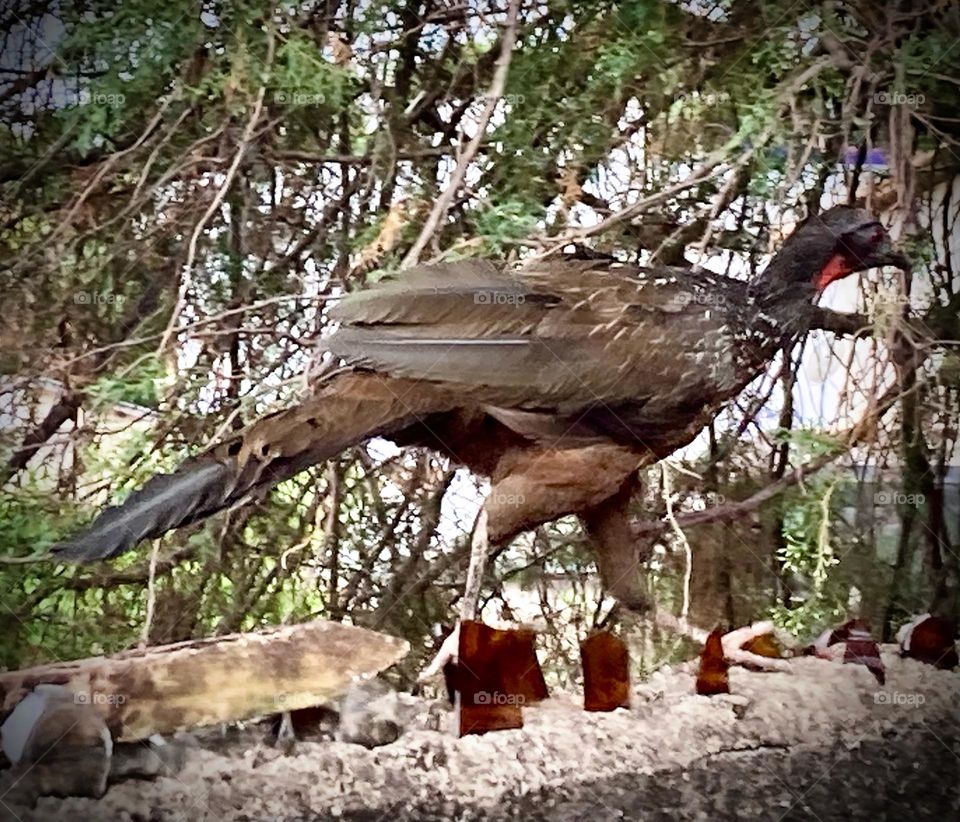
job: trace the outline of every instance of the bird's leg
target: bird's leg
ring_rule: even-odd
[[[673,634],[690,638],[702,645],[710,632],[684,619],[676,616],[654,602],[648,591],[643,566],[649,557],[649,551],[639,549],[630,524],[628,508],[631,497],[640,486],[639,480],[632,474],[614,495],[581,513],[581,517],[595,550],[601,578],[607,591],[616,598],[622,607],[636,618],[650,619],[659,627]],[[732,663],[749,665],[762,670],[786,670],[786,661],[761,656],[745,651],[742,646],[751,639],[775,631],[771,622],[758,622],[750,626],[730,631],[722,639],[725,657]]]
[[[490,548],[488,533],[488,515],[485,506],[480,508],[471,539],[471,547],[470,558],[463,597],[460,604],[460,620],[476,620],[482,581]]]
[[[638,461],[636,453],[618,446],[602,445],[575,449],[533,448],[510,451],[500,458],[491,487],[474,527],[465,593],[460,605],[460,620],[475,619],[484,570],[492,545],[499,548],[506,545],[517,535],[568,514],[583,511],[614,496],[627,478],[635,474]],[[459,629],[446,638],[435,658],[419,677],[421,681],[439,673],[446,663],[457,660]],[[632,576],[622,575],[623,580],[637,578],[635,563]]]
[[[549,449],[512,452],[503,457],[489,495],[474,527],[465,593],[460,605],[460,620],[476,619],[483,574],[491,546],[505,546],[515,535],[573,512],[579,513],[593,545],[604,587],[626,610],[669,631],[703,643],[709,632],[677,617],[655,604],[649,593],[643,567],[649,556],[639,546],[630,524],[629,505],[640,484],[636,469],[640,458],[633,452],[618,447],[601,446],[578,449]],[[459,633],[458,627],[444,642],[436,656],[419,678],[426,679],[439,673],[447,663],[457,660]],[[778,667],[775,660],[748,660],[759,667]]]
[[[292,720],[291,713],[287,711],[282,712],[275,744],[278,749],[288,756],[292,754],[296,746],[297,739]]]
[[[485,507],[481,507],[471,537],[471,549],[464,593],[460,603],[459,620],[455,628],[442,644],[434,658],[418,677],[418,681],[424,681],[440,673],[447,664],[457,661],[460,631],[460,621],[476,619],[480,592],[487,559],[489,554],[488,515]]]
[[[647,590],[646,577],[640,570],[649,557],[649,551],[640,552],[630,525],[628,508],[634,493],[640,489],[640,482],[635,471],[624,479],[616,492],[599,503],[584,510],[581,514],[581,520],[594,549],[601,578],[605,589],[626,609],[637,614],[648,614],[656,608]]]

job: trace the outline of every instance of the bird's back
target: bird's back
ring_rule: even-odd
[[[749,379],[750,364],[742,353],[747,291],[742,283],[712,274],[665,267],[643,268],[606,261],[547,261],[511,273],[486,262],[465,261],[415,269],[344,299],[331,314],[342,326],[328,341],[329,350],[353,365],[393,377],[428,381],[462,397],[465,405],[484,406],[510,427],[535,436],[555,436],[558,427],[620,439],[644,438],[644,425],[676,424],[676,414],[689,415],[732,395]]]

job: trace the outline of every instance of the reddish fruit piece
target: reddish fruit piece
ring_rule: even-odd
[[[476,621],[465,621],[460,624],[457,660],[448,662],[443,669],[449,691],[454,692],[458,718],[458,732],[460,736],[510,728],[518,728],[523,726],[521,707],[541,700],[547,696],[547,689],[534,649],[535,633],[527,629],[509,630],[495,629]]]
[[[939,668],[949,670],[960,664],[955,640],[956,626],[952,621],[941,617],[925,614],[915,618],[898,632],[898,636],[903,654]]]
[[[700,662],[696,682],[696,692],[701,695],[712,695],[729,693],[729,664],[724,655],[722,644],[723,631],[718,627],[708,636],[700,657]]]
[[[619,707],[629,707],[630,702],[629,689],[629,657],[627,648],[621,640],[608,632],[601,632],[593,635],[584,641],[580,647],[584,678],[584,708],[588,711],[611,711]]]

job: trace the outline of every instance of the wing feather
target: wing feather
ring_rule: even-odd
[[[555,262],[515,274],[499,270],[487,261],[463,261],[409,270],[396,279],[347,297],[332,314],[343,325],[326,343],[330,351],[348,362],[404,378],[432,380],[472,393],[478,402],[516,408],[575,408],[578,404],[639,399],[646,395],[690,389],[691,385],[709,382],[711,352],[724,346],[721,312],[705,308],[701,294],[716,291],[716,281],[678,269],[605,268],[592,261],[565,265]],[[679,345],[682,336],[691,342]]]

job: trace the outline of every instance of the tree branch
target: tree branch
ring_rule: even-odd
[[[484,109],[477,123],[474,136],[468,143],[458,161],[448,185],[436,201],[419,235],[404,258],[402,264],[403,269],[419,261],[420,255],[446,215],[457,191],[462,184],[468,167],[476,154],[485,136],[487,126],[498,103],[504,92],[515,43],[516,35],[519,0],[511,0],[508,10],[500,54],[497,60],[493,79],[485,97]]]
[[[827,466],[872,432],[882,417],[904,394],[896,385],[885,393],[871,410],[866,413],[858,422],[841,434],[839,438],[846,448],[842,451],[825,454],[784,474],[781,479],[771,484],[744,500],[728,503],[705,510],[675,516],[675,523],[667,520],[646,521],[634,524],[632,528],[635,537],[655,537],[676,527],[685,528],[710,523],[735,521],[753,512],[792,486]],[[912,360],[917,361],[920,355],[915,351]]]

